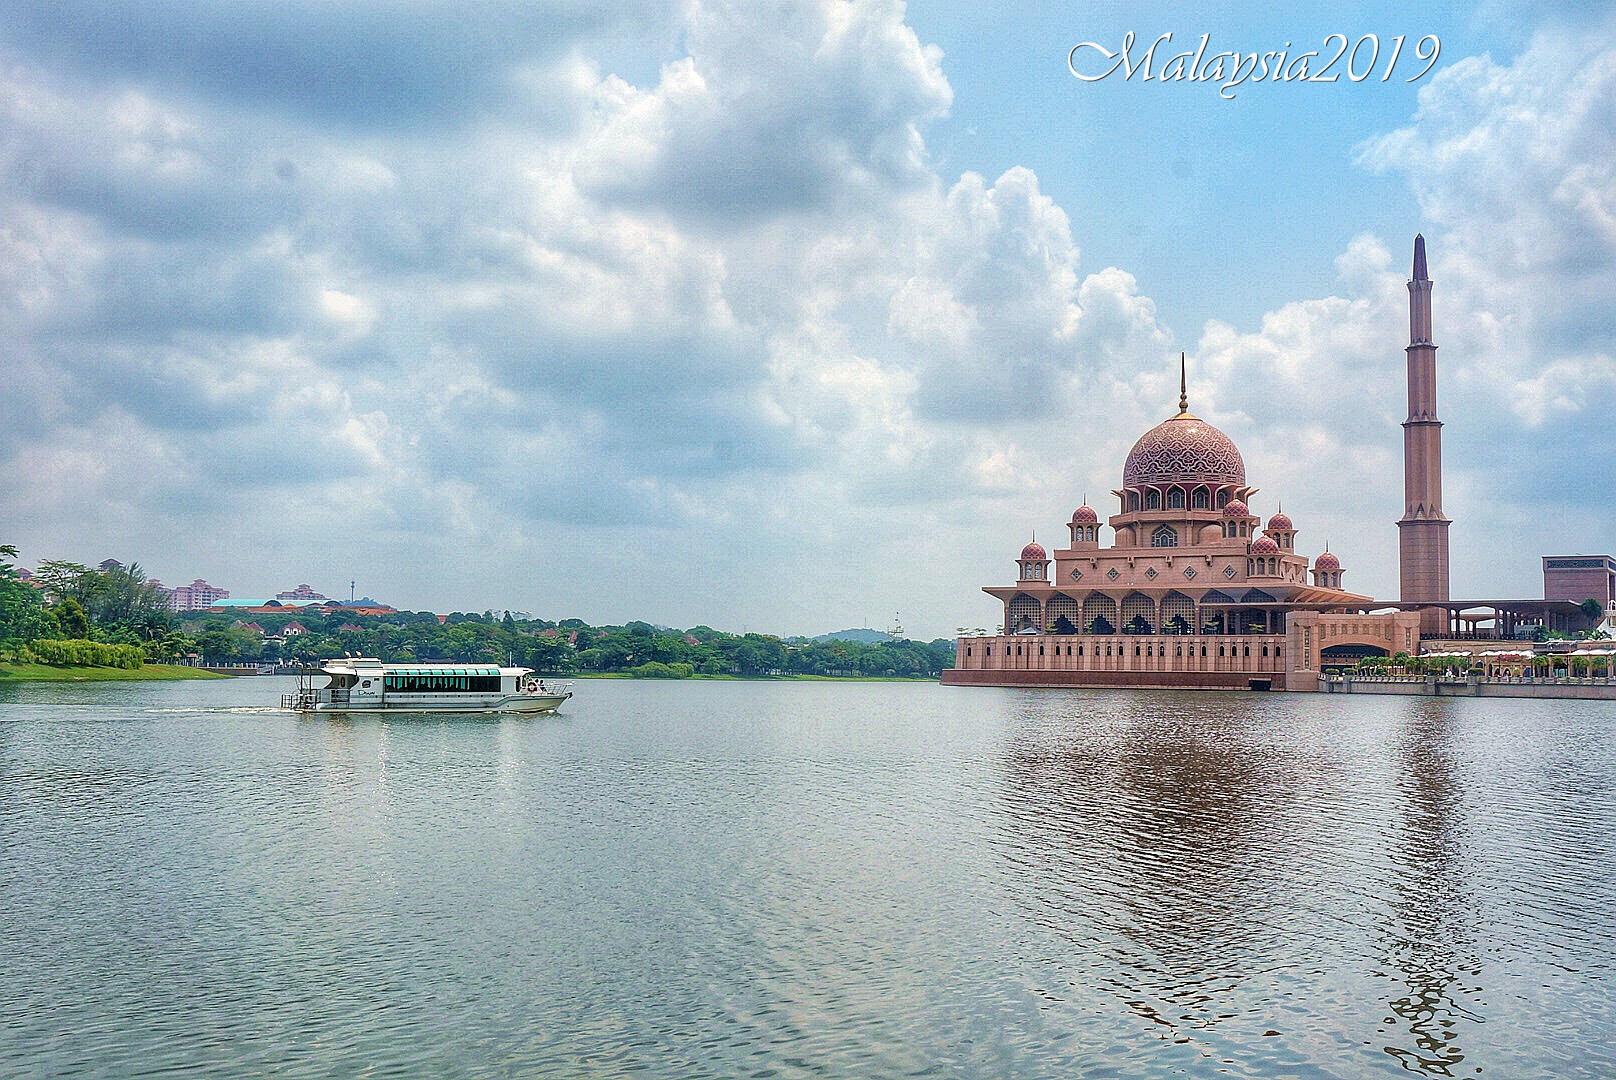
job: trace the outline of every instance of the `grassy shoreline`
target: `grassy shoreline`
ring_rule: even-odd
[[[179,665],[144,665],[139,669],[40,664],[0,663],[0,682],[49,681],[168,681],[231,678],[230,676]]]

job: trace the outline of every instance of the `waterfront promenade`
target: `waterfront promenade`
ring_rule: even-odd
[[[1327,693],[1402,695],[1420,696],[1616,700],[1616,678],[1570,677],[1553,678],[1416,675],[1324,675],[1319,678],[1319,692]]]

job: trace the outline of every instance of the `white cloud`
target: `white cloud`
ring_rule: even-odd
[[[808,630],[849,617],[843,604],[926,612],[920,625],[952,626],[976,586],[1003,574],[1026,529],[1057,530],[1084,491],[1100,509],[1135,436],[1173,411],[1175,339],[1132,273],[1114,266],[1084,270],[1068,217],[1026,168],[944,178],[928,160],[923,133],[952,103],[939,52],[918,40],[897,2],[820,0],[782,5],[687,3],[672,35],[663,9],[627,10],[645,40],[682,42],[642,86],[590,54],[590,25],[539,45],[493,45],[465,28],[450,36],[490,62],[476,86],[439,72],[427,81],[436,101],[382,122],[326,85],[306,101],[277,83],[266,107],[201,77],[63,61],[32,34],[15,34],[0,82],[0,311],[15,330],[0,377],[0,498],[21,511],[25,545],[67,557],[138,556],[167,578],[206,575],[242,592],[373,566],[388,600],[443,608],[511,604],[561,614]],[[1445,408],[1472,425],[1494,407],[1545,437],[1613,395],[1606,305],[1570,303],[1555,286],[1610,296],[1609,68],[1553,89],[1486,60],[1457,64],[1431,85],[1413,125],[1362,152],[1367,163],[1429,158],[1429,170],[1410,175],[1432,218]],[[1341,295],[1281,305],[1253,333],[1209,323],[1193,351],[1191,405],[1238,440],[1254,476],[1319,541],[1327,534],[1361,585],[1392,541],[1405,302],[1403,249],[1365,235],[1339,256]],[[407,34],[355,86],[371,95],[411,63],[419,42]],[[1456,490],[1499,494],[1480,453],[1450,462]],[[569,28],[584,15],[548,11]]]

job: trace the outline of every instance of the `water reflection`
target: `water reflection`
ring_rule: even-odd
[[[1463,802],[1465,786],[1454,745],[1456,723],[1453,702],[1440,699],[1404,698],[1403,730],[1392,750],[1399,770],[1397,799],[1389,838],[1391,906],[1383,938],[1385,965],[1403,985],[1387,1002],[1393,1015],[1385,1019],[1407,1033],[1410,1046],[1388,1045],[1383,1048],[1412,1072],[1451,1077],[1466,1058],[1460,1040],[1466,1025],[1483,1023],[1473,884],[1474,874]]]
[[[1297,803],[1307,796],[1311,777],[1326,774],[1303,754],[1281,752],[1268,736],[1273,718],[1242,695],[1076,695],[1065,710],[1051,716],[1032,698],[1004,755],[1005,803],[1000,851],[1013,870],[1008,883],[1033,919],[1071,942],[1072,982],[1094,978],[1165,1037],[1183,1040],[1261,1005],[1264,990],[1242,991],[1253,979],[1269,987],[1281,976],[1287,885],[1304,853]]]

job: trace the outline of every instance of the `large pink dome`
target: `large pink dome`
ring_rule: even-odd
[[[1126,459],[1123,482],[1125,488],[1168,483],[1203,483],[1245,486],[1244,461],[1232,441],[1214,426],[1184,412],[1147,431],[1135,444]]]

